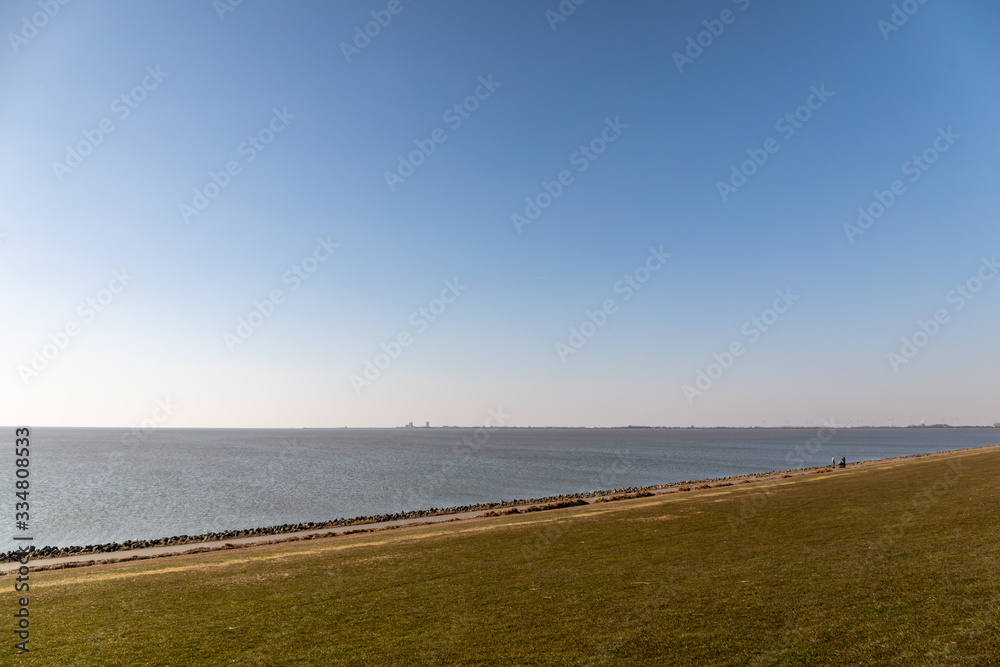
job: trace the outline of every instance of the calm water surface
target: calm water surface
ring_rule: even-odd
[[[980,446],[1000,443],[999,429],[843,429],[822,434],[831,438],[817,449],[816,429],[500,429],[489,432],[470,429],[159,429],[140,441],[124,429],[39,428],[33,431],[31,482],[31,523],[35,546],[85,544],[235,529],[500,500],[527,498],[628,486],[636,486],[817,465],[844,456],[853,461]],[[15,548],[8,531],[3,531],[1,550]],[[5,440],[13,444],[13,428],[0,429]]]

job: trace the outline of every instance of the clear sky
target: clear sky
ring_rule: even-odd
[[[0,424],[93,426],[365,426],[481,424],[498,408],[512,425],[770,425],[1000,421],[999,269],[1000,153],[1000,6],[985,0],[886,2],[737,2],[481,1],[148,2],[11,0],[0,7],[0,280]]]

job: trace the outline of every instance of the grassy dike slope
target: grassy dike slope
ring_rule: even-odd
[[[31,656],[12,657],[12,635],[6,627],[2,664],[37,665],[615,664],[998,664],[1000,654],[1000,447],[973,451],[590,506],[119,564],[33,573]],[[13,578],[2,577],[5,624],[12,629]]]

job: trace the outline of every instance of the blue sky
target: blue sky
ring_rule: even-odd
[[[999,7],[986,1],[926,2],[891,31],[894,3],[630,2],[588,0],[558,22],[559,2],[244,2],[223,13],[210,1],[51,4],[16,0],[0,8],[0,73],[1,313],[0,423],[134,426],[152,418],[159,398],[177,405],[161,426],[391,426],[404,423],[481,424],[500,406],[514,425],[754,425],[946,422],[1000,422],[997,389],[1000,284],[991,260],[1000,250],[996,156],[1000,150]],[[905,189],[863,234],[844,231],[896,181]],[[563,172],[572,179],[529,226],[511,222]],[[435,148],[401,183],[385,179],[418,143]],[[718,186],[748,159],[767,157],[724,201]],[[225,185],[198,215],[183,215],[214,174]],[[344,47],[377,18],[392,18],[355,51]],[[914,182],[903,165],[926,150],[934,159]],[[250,315],[276,289],[283,298],[268,317]],[[807,117],[791,136],[775,123],[797,111]],[[392,358],[377,356],[402,334],[410,342]],[[298,287],[289,271],[320,256]],[[637,291],[620,287],[635,271],[648,280]],[[86,155],[70,170],[66,150],[81,145]],[[646,275],[651,249],[671,256]],[[770,314],[779,289],[796,297]],[[730,364],[725,354],[735,342],[744,349]],[[448,110],[465,103],[460,127]],[[578,152],[596,139],[593,160]],[[594,315],[610,299],[613,313]]]

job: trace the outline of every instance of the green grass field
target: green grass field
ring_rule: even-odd
[[[715,664],[752,665],[882,664],[1000,664],[1000,447],[970,452],[573,508],[110,565],[32,573],[30,656],[13,656],[13,634],[5,629],[4,665],[119,665],[540,664],[601,665]],[[6,623],[13,629],[13,577],[2,577]]]

